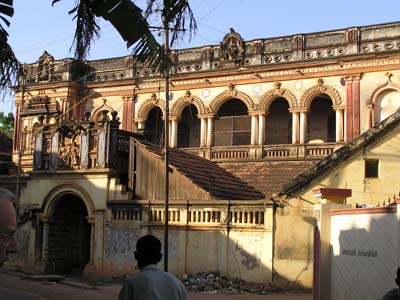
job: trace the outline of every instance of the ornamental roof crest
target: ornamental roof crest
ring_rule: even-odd
[[[220,42],[221,50],[221,55],[223,60],[229,60],[234,61],[237,66],[241,64],[242,64],[245,50],[244,45],[245,47],[243,39],[240,34],[236,32],[232,27],[229,32],[231,33],[226,34],[221,43]]]

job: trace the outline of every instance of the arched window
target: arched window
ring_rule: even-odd
[[[244,145],[249,145],[251,140],[251,121],[247,107],[240,99],[233,99],[224,103],[219,110],[214,121],[214,145],[217,146]]]
[[[186,106],[182,112],[181,119],[178,126],[178,148],[196,147],[200,147],[200,128],[201,124],[200,120],[197,116],[198,112],[196,106],[192,104]]]
[[[385,119],[395,112],[400,106],[400,92],[396,90],[393,90],[389,89],[391,90],[386,90],[382,92],[379,96],[374,109],[375,113],[374,121],[377,123]]]
[[[290,144],[292,136],[291,134],[292,128],[292,120],[291,115],[289,111],[289,105],[286,99],[282,98],[276,98],[271,104],[269,108],[269,112],[266,121],[266,125],[265,138],[266,144]]]
[[[153,107],[148,114],[147,119],[145,123],[144,135],[144,139],[152,143],[162,145],[164,142],[163,136],[164,128],[164,123],[162,117],[162,112],[160,108],[158,107]]]
[[[331,99],[328,95],[322,94],[314,98],[311,103],[309,115],[308,120],[308,132],[309,142],[312,143],[335,142],[335,131],[336,125],[335,112],[332,107],[333,103]]]

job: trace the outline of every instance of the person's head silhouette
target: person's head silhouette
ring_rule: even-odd
[[[139,239],[136,244],[135,258],[137,261],[139,269],[141,269],[145,266],[151,264],[156,264],[160,261],[162,257],[161,250],[161,243],[159,239],[152,235],[147,235],[140,238]]]
[[[398,267],[397,272],[397,277],[395,279],[396,284],[400,287],[400,267]]]

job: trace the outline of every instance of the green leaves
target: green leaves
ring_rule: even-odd
[[[157,41],[151,30],[151,26],[148,24],[147,17],[152,11],[157,11],[161,13],[164,24],[158,24],[163,27],[167,26],[172,33],[170,46],[188,29],[190,34],[195,32],[197,28],[193,13],[189,5],[188,0],[164,0],[163,8],[157,8],[157,0],[149,0],[143,16],[141,9],[130,0],[76,0],[75,6],[68,12],[74,15],[74,19],[77,19],[77,25],[73,45],[75,45],[75,57],[83,61],[90,49],[90,45],[94,37],[98,36],[100,29],[96,21],[96,17],[102,17],[111,22],[116,29],[127,43],[128,48],[133,45],[132,54],[135,56],[137,61],[151,68],[157,69],[162,73],[169,69],[172,63],[169,57],[161,46]],[[52,0],[53,5],[62,0]],[[187,19],[190,27],[186,29]]]
[[[76,28],[73,42],[71,48],[75,48],[75,57],[79,60],[84,60],[89,52],[91,44],[94,38],[99,36],[100,27],[98,25],[94,11],[92,6],[95,1],[91,0],[82,0],[80,1],[76,1],[74,6],[68,13],[75,16],[72,18],[76,20]],[[62,0],[53,0],[51,5],[53,5]]]
[[[14,13],[13,4],[13,0],[0,0],[0,62],[0,95],[10,90],[8,89],[17,84],[17,79],[19,67],[19,63],[11,47],[8,43],[8,33],[5,27],[9,27],[10,21],[6,18],[12,17]]]
[[[0,132],[3,133],[12,138],[13,136],[14,121],[14,117],[12,113],[8,113],[6,116],[3,112],[0,112]]]

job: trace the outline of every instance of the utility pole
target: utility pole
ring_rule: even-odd
[[[169,231],[168,233],[169,221],[169,76],[170,68],[166,67],[164,74],[165,78],[165,113],[164,128],[165,136],[164,140],[165,160],[165,213],[164,236],[164,271],[168,272],[168,245],[169,237],[168,239]],[[168,23],[164,20],[163,22],[165,39],[164,44],[164,51],[166,56],[170,55],[169,54],[169,32]]]

